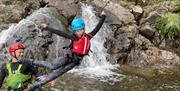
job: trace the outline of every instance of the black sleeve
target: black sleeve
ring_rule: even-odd
[[[29,70],[31,74],[31,75],[36,76],[37,76],[38,71],[38,67],[37,67],[30,65],[30,70]]]
[[[36,76],[36,75],[38,72],[38,67],[34,66],[33,63],[33,59],[25,58],[22,60],[21,61],[22,64],[27,66],[28,67],[28,71],[31,75]]]
[[[97,32],[99,31],[103,24],[106,17],[107,16],[103,15],[102,14],[101,19],[95,28],[94,30],[93,28],[93,31],[89,33],[89,34],[93,36],[96,35]]]
[[[65,32],[54,29],[53,29],[49,27],[48,27],[44,30],[47,30],[51,32],[56,34],[65,38],[67,38],[73,41],[78,40],[73,34],[69,34]]]
[[[1,68],[0,75],[0,89],[2,85],[5,77],[6,77],[5,68],[6,68],[4,63]]]

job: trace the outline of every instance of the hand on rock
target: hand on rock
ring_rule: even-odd
[[[45,27],[46,29],[48,25],[44,23],[42,25],[41,23],[41,28],[45,29]]]

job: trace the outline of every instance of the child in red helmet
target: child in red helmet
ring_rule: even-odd
[[[28,87],[28,90],[31,90],[41,86],[47,83],[52,80],[56,79],[56,78],[70,70],[76,66],[79,65],[82,60],[84,56],[88,55],[88,54],[90,50],[90,41],[96,34],[100,29],[103,24],[103,23],[105,19],[105,15],[104,10],[101,14],[101,19],[100,21],[92,32],[88,33],[85,33],[85,24],[83,19],[81,18],[77,18],[72,21],[71,25],[72,31],[73,29],[74,34],[69,34],[59,30],[53,29],[49,27],[45,24],[42,24],[42,26],[44,29],[56,34],[63,37],[71,40],[72,41],[70,47],[71,53],[63,57],[60,57],[56,59],[52,62],[42,61],[34,61],[31,59],[25,59],[21,61],[30,61],[34,65],[45,67],[50,69],[54,71],[53,72],[49,74],[47,78],[45,80],[37,82]]]

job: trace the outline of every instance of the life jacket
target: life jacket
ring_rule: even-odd
[[[86,34],[77,41],[72,41],[71,46],[72,46],[71,50],[73,54],[74,53],[82,55],[88,55],[90,50],[90,41],[92,37],[90,34]]]
[[[8,72],[8,77],[6,81],[8,87],[12,89],[17,89],[22,88],[28,84],[27,81],[32,78],[31,77],[30,75],[25,75],[20,72],[20,70],[22,66],[22,64],[19,64],[18,68],[13,74],[11,68],[11,63],[7,63],[6,65]]]

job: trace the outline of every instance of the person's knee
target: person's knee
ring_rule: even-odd
[[[59,66],[56,64],[51,64],[50,67],[51,70],[56,70]]]
[[[58,68],[53,65],[50,65],[49,69],[50,67],[50,70],[54,70]]]

